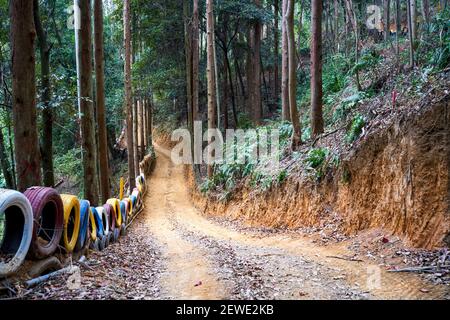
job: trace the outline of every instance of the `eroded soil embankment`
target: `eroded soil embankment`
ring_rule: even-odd
[[[226,203],[211,198],[207,199],[201,194],[194,194],[193,198],[197,206],[208,214],[226,216],[233,219],[242,219],[251,226],[282,227],[294,228],[305,227],[314,227],[335,224],[337,229],[349,235],[371,228],[381,228],[396,235],[403,236],[408,244],[415,247],[432,248],[450,243],[449,184],[449,97],[437,105],[415,112],[406,113],[392,121],[369,131],[358,145],[349,152],[342,160],[340,168],[329,178],[319,183],[292,175],[283,185],[262,193],[257,193],[245,188],[236,193],[231,200]]]

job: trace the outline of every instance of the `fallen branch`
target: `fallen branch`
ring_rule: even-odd
[[[346,257],[334,256],[326,256],[327,258],[331,258],[343,260],[347,261],[358,262],[364,262],[363,260],[359,259]]]
[[[64,268],[48,274],[26,281],[25,284],[28,288],[32,287],[60,276],[66,274],[72,274],[78,271],[79,273],[79,267],[75,266],[71,266]]]

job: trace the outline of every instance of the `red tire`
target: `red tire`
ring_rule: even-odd
[[[32,187],[25,191],[24,195],[27,197],[31,204],[33,212],[34,222],[32,240],[29,252],[29,257],[37,259],[43,259],[53,254],[57,249],[61,239],[63,231],[64,212],[63,203],[60,196],[57,191],[51,188],[39,187]]]

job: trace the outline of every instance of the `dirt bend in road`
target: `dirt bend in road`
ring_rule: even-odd
[[[338,246],[332,247],[321,247],[300,236],[261,234],[237,231],[204,218],[192,204],[185,180],[182,166],[174,166],[170,160],[169,151],[157,146],[157,162],[155,172],[149,183],[149,192],[145,201],[146,207],[144,221],[162,250],[162,257],[166,268],[160,279],[162,297],[168,298],[205,299],[219,298],[242,299],[383,299],[399,298],[408,299],[420,299],[441,298],[445,296],[447,287],[433,285],[412,274],[389,273],[367,262],[339,260],[332,257],[349,255],[345,249]]]
[[[277,232],[243,230],[229,223],[212,221],[202,216],[192,203],[182,167],[172,165],[167,150],[157,147],[157,161],[154,173],[149,181],[144,210],[136,219],[124,237],[101,252],[92,252],[85,265],[81,265],[81,278],[79,287],[69,287],[65,277],[52,280],[33,289],[17,288],[17,297],[32,299],[396,299],[425,299],[448,298],[448,286],[434,285],[415,274],[387,272],[370,261],[351,261],[335,259],[354,255],[343,245],[318,246],[310,239],[297,234]]]

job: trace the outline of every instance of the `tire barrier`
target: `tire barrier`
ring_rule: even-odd
[[[128,222],[130,218],[133,214],[133,204],[131,199],[129,198],[125,198],[121,201],[125,204],[126,207],[127,221]]]
[[[80,229],[80,202],[76,196],[68,195],[61,195],[64,207],[64,230],[62,240],[61,240],[66,252],[71,253],[73,252],[77,243],[78,238]]]
[[[122,225],[126,225],[127,224],[128,210],[128,204],[126,202],[122,201],[120,201],[120,209],[122,220]]]
[[[14,273],[22,264],[28,252],[32,240],[33,226],[33,213],[31,205],[28,199],[22,194],[16,191],[0,189],[0,274],[0,278],[8,276]]]
[[[43,187],[32,187],[26,190],[23,194],[13,190],[0,189],[0,279],[10,276],[17,272],[27,257],[33,259],[40,260],[26,265],[26,273],[29,277],[33,277],[32,283],[37,283],[61,271],[62,265],[61,261],[54,255],[58,248],[63,248],[65,253],[70,254],[89,248],[100,251],[107,247],[110,243],[118,241],[119,237],[125,235],[128,226],[142,209],[143,199],[147,189],[144,175],[139,175],[136,179],[136,186],[128,196],[124,198],[124,179],[121,177],[120,194],[119,199],[111,198],[103,206],[91,207],[89,201],[79,199],[75,196],[66,194],[60,195],[55,189]],[[154,165],[148,161],[154,159],[149,156],[140,164],[146,166],[147,172]]]
[[[117,228],[121,228],[120,227],[122,224],[122,216],[121,211],[120,202],[118,199],[112,198],[107,201],[107,204],[109,204],[112,206],[116,224],[115,224]]]
[[[114,235],[116,227],[116,221],[115,216],[114,209],[111,204],[107,203],[104,206],[103,204],[103,209],[105,213],[108,218],[109,230],[109,242],[112,243],[113,243],[115,238]]]
[[[90,209],[90,205],[89,201],[85,200],[81,200],[80,203],[80,226],[79,233],[77,241],[75,248],[75,251],[78,252],[82,250],[86,245],[86,244],[89,239],[89,229]]]
[[[133,195],[131,195],[130,198],[132,203],[132,207],[135,208],[137,205],[137,197]]]
[[[33,187],[26,190],[24,194],[30,202],[33,212],[33,216],[34,222],[32,239],[28,255],[30,258],[37,259],[43,259],[52,255],[57,249],[63,233],[64,213],[63,203],[60,196],[57,191],[51,188],[39,187]]]

